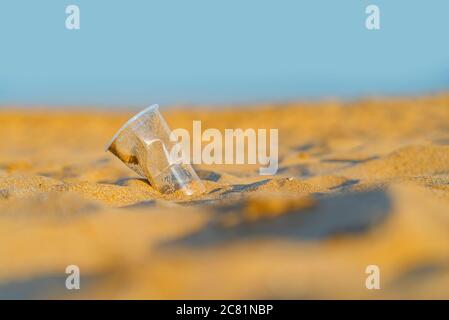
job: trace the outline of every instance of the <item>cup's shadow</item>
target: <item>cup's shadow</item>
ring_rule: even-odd
[[[220,219],[213,219],[204,227],[198,231],[176,240],[162,244],[162,246],[209,246],[231,241],[236,241],[258,237],[280,238],[303,241],[318,241],[336,235],[361,233],[383,222],[390,214],[392,205],[388,194],[383,191],[371,191],[360,193],[353,193],[329,196],[321,196],[318,200],[318,204],[310,208],[289,212],[275,217],[248,222],[244,222],[233,226],[227,226],[219,223]],[[243,211],[245,205],[241,202],[216,208],[215,216]]]

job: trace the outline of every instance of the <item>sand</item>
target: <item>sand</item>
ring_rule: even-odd
[[[201,120],[204,128],[279,128],[279,170],[276,176],[259,176],[257,166],[216,166],[200,165],[195,167],[207,188],[206,194],[191,199],[161,195],[111,154],[104,152],[104,146],[133,112],[79,109],[60,111],[42,109],[30,111],[5,107],[0,112],[0,285],[0,298],[110,298],[114,299],[281,298],[359,298],[363,299],[394,298],[449,298],[449,94],[412,98],[369,99],[348,103],[333,101],[218,109],[180,108],[160,109],[171,127],[191,128],[193,120]],[[81,290],[65,290],[66,269],[67,265],[78,265],[81,272]],[[369,291],[365,286],[367,265],[379,265],[381,289]]]

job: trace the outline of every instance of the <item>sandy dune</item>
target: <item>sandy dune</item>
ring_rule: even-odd
[[[221,110],[193,109],[160,109],[171,127],[191,128],[192,120],[201,120],[204,127],[227,128],[278,128],[280,148],[279,170],[276,176],[259,176],[255,166],[213,166],[201,165],[196,167],[208,190],[205,195],[191,199],[163,196],[102,148],[121,125],[131,116],[132,112],[88,111],[26,111],[4,108],[0,116],[0,298],[367,298],[449,298],[449,94],[411,99],[365,100],[347,104],[332,101],[313,104],[266,105],[255,108],[237,108]],[[81,291],[65,290],[65,267],[74,264],[81,269]],[[373,263],[381,269],[381,290],[367,290],[365,268]]]

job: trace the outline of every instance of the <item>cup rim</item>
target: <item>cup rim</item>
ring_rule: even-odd
[[[118,136],[132,123],[139,118],[144,114],[148,112],[153,111],[159,108],[159,104],[152,104],[133,116],[126,122],[124,123],[120,129],[116,132],[112,138],[108,143],[105,148],[105,151],[108,151],[111,146]]]

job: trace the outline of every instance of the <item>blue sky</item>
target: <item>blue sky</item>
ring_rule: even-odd
[[[449,88],[449,0],[341,0],[271,0],[190,0],[138,1],[74,0],[70,1],[54,0],[27,1],[21,0],[3,0],[0,5],[0,104],[47,104],[60,105],[83,104],[113,105],[186,104],[214,104],[299,100],[329,97],[350,98],[374,94],[389,95],[420,94]],[[381,30],[369,31],[365,28],[365,7],[370,4],[379,5],[381,15]],[[65,7],[71,4],[79,5],[81,13],[81,30],[67,30],[65,26]]]

